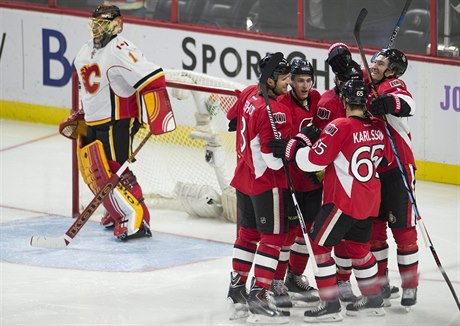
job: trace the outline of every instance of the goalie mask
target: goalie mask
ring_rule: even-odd
[[[94,46],[97,49],[103,48],[111,40],[118,34],[122,31],[123,27],[123,22],[120,10],[117,6],[111,5],[101,5],[97,7],[90,18],[90,22],[89,24],[91,32],[93,38]]]

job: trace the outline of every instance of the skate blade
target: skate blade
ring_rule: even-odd
[[[273,317],[262,315],[254,314],[250,314],[246,321],[247,323],[252,324],[285,324],[289,323],[290,318],[287,316],[279,316]]]
[[[343,320],[343,318],[341,314],[339,313],[331,313],[333,314],[322,315],[324,316],[313,317],[309,317],[305,316],[304,319],[305,322],[315,323],[328,322],[338,322]]]
[[[355,317],[360,316],[374,317],[378,317],[385,316],[386,312],[385,311],[382,306],[382,308],[370,308],[358,311],[355,311],[347,310],[346,315],[349,316]]]

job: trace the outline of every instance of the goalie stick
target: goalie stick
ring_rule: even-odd
[[[117,172],[113,174],[107,182],[95,196],[82,212],[76,219],[75,221],[65,234],[59,237],[32,236],[30,242],[30,246],[52,249],[66,248],[73,239],[90,218],[95,211],[101,204],[103,200],[117,185],[120,181],[122,172],[125,171],[129,164],[134,161],[135,157],[143,146],[145,145],[152,134],[150,131],[123,165],[119,168]]]
[[[416,205],[415,198],[413,193],[409,186],[409,183],[401,162],[399,155],[394,139],[388,126],[388,122],[385,116],[383,116],[386,132],[389,138],[395,157],[402,179],[415,214],[418,223],[417,224],[426,244],[430,249],[436,263],[453,296],[459,311],[460,309],[460,303],[454,288],[447,274],[442,265],[432,242],[428,234],[428,232]],[[363,49],[360,37],[360,32],[362,24],[366,17],[368,12],[366,8],[363,8],[359,14],[354,27],[354,36],[360,55],[362,61],[369,79],[373,94],[377,98],[379,95],[371,75],[369,66],[366,59]]]
[[[236,89],[227,88],[221,87],[207,86],[196,84],[192,84],[183,82],[167,80],[165,84],[169,87],[172,87],[189,90],[206,92],[211,93],[215,92],[221,94],[225,95],[238,96],[241,92],[240,90]]]
[[[263,71],[261,76],[259,82],[261,86],[262,92],[270,122],[273,132],[275,139],[281,139],[280,134],[277,129],[275,123],[268,96],[267,81],[283,57],[283,53],[277,52],[272,55]],[[313,252],[310,240],[304,219],[297,200],[290,175],[287,163],[285,159],[282,159],[284,169],[287,180],[288,185],[291,195],[295,209],[297,213],[308,251],[312,259],[311,259],[313,270],[316,274],[319,271],[317,265]]]

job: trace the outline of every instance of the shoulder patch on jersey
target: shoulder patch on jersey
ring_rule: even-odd
[[[404,84],[399,79],[395,79],[395,80],[389,82],[389,83],[391,87],[404,86]]]
[[[279,124],[286,123],[286,114],[282,112],[276,112],[274,113],[273,114],[274,122]]]
[[[322,120],[329,120],[331,112],[331,111],[323,107],[319,107],[317,113],[317,117]]]
[[[338,130],[338,128],[332,123],[328,124],[325,128],[325,133],[330,135],[333,136]]]

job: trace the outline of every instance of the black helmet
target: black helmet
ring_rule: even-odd
[[[338,80],[345,82],[352,79],[358,79],[362,80],[363,78],[363,73],[361,68],[359,64],[353,60],[352,60],[345,71],[342,73],[336,74]]]
[[[287,60],[284,57],[278,64],[276,68],[274,70],[272,74],[272,75],[268,77],[271,78],[275,81],[276,81],[279,75],[282,75],[290,73],[290,65]],[[268,53],[265,57],[260,60],[259,60],[258,64],[260,72],[262,73],[266,65],[273,55],[275,53]]]
[[[363,80],[356,79],[352,79],[347,81],[343,87],[341,93],[342,98],[345,98],[346,103],[353,105],[364,106],[366,103],[368,98],[369,92],[368,88]]]
[[[395,71],[396,75],[396,77],[401,77],[399,76],[403,75],[407,68],[408,64],[408,63],[407,59],[404,53],[396,49],[392,49],[386,48],[379,51],[372,57],[371,62],[375,62],[376,58],[381,55],[389,59],[389,64],[388,68]]]
[[[314,69],[310,62],[308,60],[304,59],[295,59],[291,61],[291,74],[294,75],[310,75],[313,79],[314,77]]]

